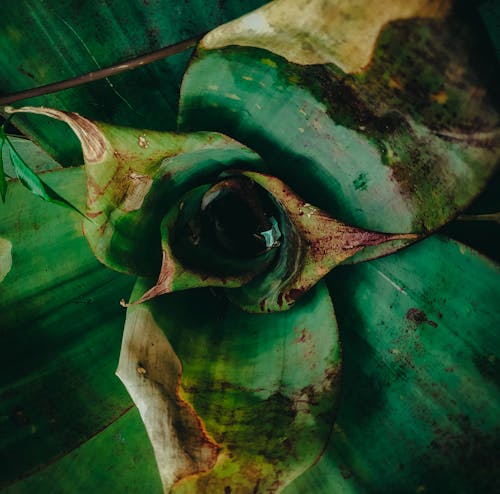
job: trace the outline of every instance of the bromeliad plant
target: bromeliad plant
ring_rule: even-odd
[[[95,122],[72,112],[37,107],[6,108],[17,117],[29,112],[67,122],[80,141],[85,161],[87,215],[83,231],[95,257],[108,268],[138,277],[129,300],[118,371],[141,416],[152,445],[164,491],[180,493],[217,492],[347,492],[470,491],[478,483],[489,488],[497,440],[499,407],[491,371],[498,319],[493,303],[498,294],[499,269],[466,247],[437,236],[399,252],[395,252],[435,231],[468,205],[486,183],[498,163],[500,134],[489,72],[478,74],[470,54],[476,51],[477,36],[447,2],[294,1],[278,0],[247,16],[210,32],[201,42],[184,77],[180,102],[180,133],[140,130]],[[16,268],[16,220],[7,218],[0,253],[5,259],[4,285]],[[76,191],[82,186],[82,170],[72,169],[50,174],[59,186]],[[341,355],[332,298],[342,321],[346,374],[340,391]],[[154,492],[150,461],[136,477],[141,492]],[[127,294],[121,277],[111,292],[113,298]],[[12,485],[11,492],[37,486],[36,479]],[[91,387],[106,389],[101,373],[92,374]],[[41,218],[48,226],[57,215],[44,209]],[[87,351],[101,352],[98,334]],[[471,462],[478,473],[462,472],[463,462]],[[134,492],[135,486],[116,487],[116,492]],[[29,201],[15,188],[16,200]],[[74,240],[76,221],[68,220]],[[68,276],[68,268],[50,275]],[[132,447],[147,448],[139,438]]]

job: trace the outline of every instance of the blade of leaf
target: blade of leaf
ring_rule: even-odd
[[[64,473],[64,468],[58,468],[49,476],[47,466],[77,448],[121,416],[131,405],[131,401],[114,375],[126,313],[119,305],[119,299],[130,292],[134,280],[104,268],[94,257],[83,234],[81,217],[40,201],[17,181],[9,185],[6,204],[0,210],[0,265],[3,252],[6,275],[0,286],[0,350],[3,367],[0,382],[0,485],[15,483],[9,492],[76,492],[65,487],[75,470]],[[79,168],[56,171],[45,174],[47,182],[61,190],[78,205],[85,201],[85,171]],[[17,480],[42,469],[38,482],[45,483],[45,490],[16,488]],[[90,469],[78,482],[92,481]],[[122,442],[111,434],[109,446]],[[97,451],[92,459],[98,464]],[[145,434],[141,441],[148,443]],[[75,459],[72,467],[79,467]]]
[[[52,158],[43,150],[32,141],[26,138],[11,134],[6,132],[6,137],[12,145],[23,158],[26,163],[29,163],[31,169],[37,174],[48,171],[63,168],[60,164]],[[3,158],[4,160],[4,171],[8,179],[10,177],[16,177],[10,159],[8,148],[4,146]]]
[[[85,223],[85,234],[97,258],[109,267],[124,272],[145,276],[156,274],[161,260],[160,237],[160,222],[167,210],[174,205],[181,196],[195,186],[214,180],[222,170],[237,166],[252,169],[263,169],[263,163],[259,156],[251,150],[222,134],[210,132],[185,133],[163,132],[114,126],[98,122],[93,122],[75,113],[40,107],[25,107],[17,108],[5,107],[8,113],[33,113],[64,121],[79,138],[85,159],[87,175],[87,215],[92,218],[92,223]]]
[[[10,158],[15,172],[21,184],[25,186],[28,190],[45,201],[65,207],[77,212],[84,217],[86,216],[77,208],[60,195],[51,187],[47,184],[34,172],[28,166],[21,157],[4,133],[4,139],[8,148]]]
[[[357,72],[369,64],[375,44],[382,28],[391,21],[414,17],[440,18],[450,9],[450,0],[442,0],[433,4],[427,0],[409,0],[405,1],[383,0],[275,0],[254,11],[215,29],[206,35],[201,42],[201,46],[208,49],[216,49],[231,45],[250,46],[261,48],[271,51],[292,62],[305,65],[333,63],[346,72]]]
[[[262,5],[267,0],[164,0],[160,2],[143,0],[86,0],[84,11],[73,1],[45,0],[41,2],[23,2],[21,9],[16,0],[4,0],[0,29],[0,93],[4,95],[24,89],[73,77],[135,57],[203,33]],[[82,113],[93,119],[121,125],[162,130],[175,129],[180,82],[193,50],[187,51],[126,73],[60,92],[30,99],[23,103],[58,108]],[[58,122],[42,122],[37,116],[23,115],[16,124],[21,131],[40,145],[65,166],[82,164],[78,142],[67,128]]]
[[[1,489],[2,494],[87,494],[92,492],[100,494],[164,494],[154,459],[152,448],[137,410],[132,408],[76,448],[35,472]]]
[[[453,12],[444,19],[412,18],[386,24],[378,38],[369,63],[361,73],[347,74],[333,64],[302,66],[293,64],[266,50],[232,46],[220,49],[197,51],[184,77],[180,105],[180,127],[184,130],[216,130],[232,137],[259,153],[269,167],[271,174],[283,180],[301,196],[343,222],[370,230],[390,232],[427,232],[437,229],[466,207],[484,187],[497,165],[500,146],[500,117],[495,102],[498,76],[491,61],[491,47],[462,12]],[[289,43],[294,44],[293,32],[289,32]]]
[[[461,492],[496,492],[498,488],[500,424],[500,372],[500,325],[500,267],[467,247],[444,237],[435,236],[394,255],[378,260],[337,269],[328,279],[342,333],[344,366],[341,403],[331,442],[322,460],[287,490],[286,494],[309,492],[320,494],[363,492]]]
[[[337,405],[341,359],[335,317],[326,285],[321,281],[292,310],[266,315],[246,313],[206,289],[177,292],[128,308],[124,337],[118,373],[138,407],[153,445],[166,491],[174,484],[173,493],[253,492],[277,492],[318,460],[329,437]],[[213,455],[200,462],[200,435],[208,445],[213,441],[218,446],[215,467]],[[140,278],[135,286],[132,298],[144,292],[153,283]],[[192,416],[179,420],[189,404],[193,406]],[[188,427],[195,417],[202,422],[195,427]]]

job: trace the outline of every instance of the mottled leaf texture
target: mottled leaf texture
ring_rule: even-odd
[[[0,209],[0,280],[0,331],[1,341],[0,350],[3,367],[0,386],[0,431],[1,491],[11,493],[125,492],[130,493],[161,492],[161,486],[150,444],[139,416],[132,406],[132,402],[114,373],[118,359],[125,314],[118,302],[131,291],[133,280],[105,268],[95,259],[82,233],[82,217],[76,213],[42,202],[18,183],[9,183],[6,202]],[[85,174],[81,168],[45,173],[45,180],[81,208],[85,201]]]
[[[383,2],[380,7],[373,2],[314,2],[314,9],[303,8],[300,14],[289,19],[278,15],[288,5],[302,5],[284,0],[272,3],[247,17],[214,31],[205,38],[185,74],[181,93],[180,124],[184,130],[216,130],[236,139],[260,154],[271,174],[283,180],[299,195],[341,221],[370,230],[392,232],[430,232],[443,225],[467,205],[482,190],[498,163],[500,143],[497,72],[491,43],[475,22],[473,9],[458,5],[449,9],[439,9],[438,15],[409,14],[412,6],[443,7],[441,2]],[[321,65],[300,65],[307,62],[281,51],[281,47],[301,47],[317,54],[321,41],[309,42],[319,31],[306,29],[308,20],[322,16],[331,21],[324,33],[337,49],[363,43],[371,57],[359,67],[349,66],[347,55],[342,55],[342,63],[334,57]],[[236,27],[245,33],[245,46],[234,46],[232,36]],[[390,12],[398,6],[407,13],[392,18]],[[274,53],[271,41],[277,34],[281,40]],[[379,34],[364,38],[367,31]]]
[[[333,426],[340,381],[340,352],[335,318],[326,285],[321,282],[291,310],[267,315],[247,314],[206,289],[174,293],[128,308],[126,325],[118,373],[138,407],[152,443],[166,492],[173,486],[173,493],[252,492],[277,492],[315,463],[323,451]],[[143,292],[151,284],[139,280],[133,295]]]
[[[286,494],[312,492],[320,494],[365,492],[404,492],[455,493],[496,492],[500,484],[498,451],[500,436],[499,326],[500,268],[470,249],[443,237],[435,236],[387,258],[337,269],[329,276],[329,285],[341,330],[343,353],[343,380],[341,402],[330,444],[319,464],[285,490]]]

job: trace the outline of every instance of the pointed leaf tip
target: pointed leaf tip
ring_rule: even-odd
[[[8,114],[23,113],[27,113],[43,115],[66,123],[72,130],[81,143],[83,153],[86,163],[99,163],[105,158],[108,148],[108,144],[104,136],[96,124],[76,113],[63,111],[51,108],[27,106],[19,108],[15,108],[7,106],[3,109]]]
[[[226,293],[231,300],[245,310],[251,312],[270,312],[286,310],[293,306],[298,299],[336,266],[358,256],[357,262],[389,254],[406,246],[420,238],[418,234],[410,233],[396,234],[371,231],[348,225],[331,217],[328,213],[306,202],[278,178],[255,172],[242,172],[267,190],[280,205],[285,214],[286,222],[282,225],[287,231],[280,255],[288,260],[283,265],[287,266],[286,271],[273,270],[237,290]]]

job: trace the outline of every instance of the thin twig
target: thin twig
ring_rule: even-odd
[[[475,215],[464,215],[458,216],[457,220],[460,221],[488,221],[500,223],[500,212],[496,212],[498,213],[479,214]]]
[[[76,77],[53,83],[17,92],[6,96],[0,97],[0,105],[6,105],[20,100],[44,95],[71,88],[108,77],[143,66],[162,59],[182,52],[196,45],[206,33],[204,33],[161,49],[137,57],[124,62],[119,63],[106,68],[90,72]]]

